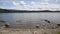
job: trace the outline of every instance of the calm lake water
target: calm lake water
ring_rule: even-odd
[[[33,22],[30,21],[36,21],[34,22],[32,23],[37,23],[40,22],[41,24],[42,20],[45,20],[46,19],[52,22],[53,23],[59,23],[60,25],[60,13],[55,12],[57,13],[53,13],[49,12],[51,13],[47,12],[48,13],[44,12],[46,13],[43,12],[41,13],[0,13],[0,20],[5,21],[10,24],[15,26],[17,24],[21,24],[21,23],[25,24],[29,23],[29,24]]]

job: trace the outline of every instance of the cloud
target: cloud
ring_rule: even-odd
[[[31,4],[35,4],[36,3],[32,1]]]
[[[45,4],[43,3],[44,1],[42,0],[43,2],[39,2],[40,0],[39,1],[33,0],[33,1],[30,1],[29,5],[26,1],[23,1],[23,0],[17,2],[17,1],[14,1],[14,0],[1,0],[0,2],[3,2],[3,6],[2,6],[4,9],[5,5],[8,3],[8,4],[12,2],[15,8],[15,9],[23,9],[23,10],[60,10],[59,6],[60,7],[60,5],[59,4],[48,4],[47,2],[45,2]],[[50,1],[50,0],[46,0],[46,1]],[[48,5],[47,4],[48,4]],[[7,7],[6,8],[7,8]]]
[[[18,6],[20,5],[20,3],[14,2],[13,1],[13,5]]]
[[[33,10],[37,8],[36,4],[34,4],[36,3],[32,1],[30,4],[28,4],[25,2],[24,1],[20,1],[20,6],[23,7],[23,10]]]
[[[55,10],[59,9],[60,10],[59,6],[60,8],[60,5],[59,4],[55,5],[57,4],[54,4],[42,3],[39,4],[38,2],[33,2],[35,1],[30,2],[30,4],[25,3],[27,2],[21,1],[19,2],[13,2],[13,5],[19,8],[22,7],[24,11],[25,10]]]
[[[15,9],[19,9],[28,10],[57,10],[58,9],[59,10],[60,10],[59,6],[60,8],[60,5],[59,4],[55,5],[57,4],[51,4],[51,5],[46,2],[45,3],[41,2],[39,2],[31,1],[28,5],[25,1],[21,1],[17,2],[13,0],[9,0],[10,1],[12,2],[15,8]],[[10,3],[7,0],[3,3]],[[48,0],[46,0],[46,1],[47,1]],[[0,0],[0,2],[1,2],[1,1]],[[48,4],[48,5],[47,6],[47,4]],[[55,8],[56,8],[56,9],[55,9]]]
[[[6,1],[2,0],[0,2],[3,2],[3,9],[7,3],[10,3],[12,2],[15,8],[15,9],[19,9],[28,10],[60,10],[59,6],[60,8],[60,5],[59,4],[55,5],[57,4],[49,4],[46,2],[42,3],[44,2],[38,2],[33,0],[32,2],[31,0],[29,4],[26,2],[22,0],[23,1],[17,1],[19,2],[12,0],[4,0]],[[46,1],[51,1],[49,0],[44,0]],[[9,1],[10,1],[11,2],[9,2]],[[47,6],[47,4],[48,4],[48,5]],[[6,8],[7,8],[7,7],[6,6]],[[43,1],[43,0],[42,0],[42,1]]]
[[[25,5],[26,3],[24,1],[20,1],[20,3]]]
[[[13,4],[16,9],[20,9],[25,8],[25,4],[27,4],[23,1],[17,2],[13,1]]]

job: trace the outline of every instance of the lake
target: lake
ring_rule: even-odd
[[[24,25],[28,24],[28,25],[32,23],[34,24],[35,23],[42,23],[44,19],[45,21],[45,19],[51,21],[53,23],[55,23],[60,24],[60,13],[56,12],[52,13],[53,12],[41,12],[37,13],[0,13],[0,20],[5,21],[15,27],[17,23],[19,25],[26,24]],[[2,24],[1,22],[0,24]]]

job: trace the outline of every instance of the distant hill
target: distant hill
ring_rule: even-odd
[[[30,10],[32,11],[28,10],[18,10],[6,9],[0,9],[0,13],[15,13],[26,12],[60,12],[60,11],[56,11],[44,10],[34,11]]]

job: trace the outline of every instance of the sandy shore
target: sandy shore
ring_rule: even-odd
[[[55,34],[60,31],[60,29],[14,29],[10,28],[8,29],[0,29],[0,34]]]

